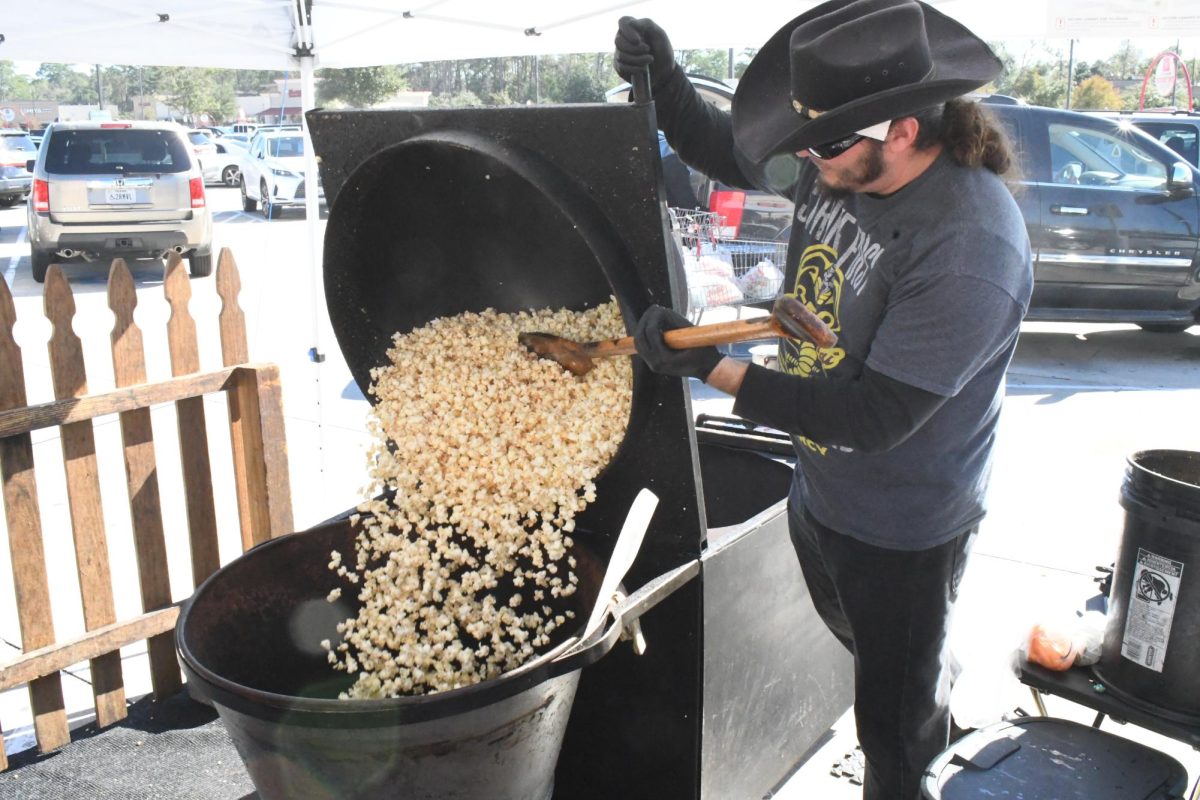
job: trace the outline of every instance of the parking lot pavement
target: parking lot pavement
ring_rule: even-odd
[[[1194,423],[1200,403],[1200,326],[1176,335],[1146,333],[1128,326],[1042,324],[1027,324],[1008,378],[1007,400],[997,444],[989,506],[963,588],[955,635],[963,648],[983,647],[1000,631],[1016,630],[1040,613],[1077,607],[1093,589],[1094,567],[1112,562],[1124,519],[1118,498],[1127,456],[1138,450],[1163,447],[1200,451],[1200,426]],[[366,402],[351,380],[324,313],[324,303],[311,278],[304,214],[295,211],[270,221],[241,211],[237,189],[209,188],[209,201],[216,216],[215,246],[232,248],[240,268],[251,358],[280,364],[296,522],[303,529],[356,503],[364,475]],[[23,208],[0,210],[0,268],[13,291],[21,322],[16,333],[23,350],[31,401],[50,398],[45,345],[49,325],[36,322],[41,312],[41,287],[30,279]],[[108,329],[113,324],[104,299],[104,269],[85,265],[68,268],[78,307],[75,325],[90,365],[108,365]],[[858,796],[858,788],[829,775],[830,765],[853,746],[852,722],[845,716],[822,748],[776,793],[779,798],[821,797],[836,800]],[[192,314],[197,319],[203,369],[219,364],[212,321],[219,306],[211,277],[193,282]],[[137,264],[138,322],[144,331],[160,329],[167,315],[161,297],[161,269]],[[7,546],[0,548],[0,663],[16,650],[17,636]],[[28,713],[25,689],[0,693],[0,719],[9,749],[28,733],[21,715]],[[1106,724],[1107,729],[1148,743],[1180,758],[1195,781],[1200,774],[1200,754],[1139,729]],[[49,529],[66,530],[66,503],[50,484],[40,487]],[[694,412],[728,413],[731,402],[700,387],[694,393]],[[72,576],[54,582],[56,622],[70,619]],[[168,374],[164,338],[147,336],[148,357],[162,378]],[[90,698],[85,672],[78,671],[70,696],[73,710],[86,708]],[[1056,698],[1047,700],[1052,714],[1091,721],[1091,714]],[[126,654],[132,698],[149,686],[138,673],[136,648]],[[190,587],[186,550],[172,556],[173,584]],[[55,458],[57,438],[35,438],[35,458]],[[101,369],[89,377],[92,390],[104,390],[112,378]],[[321,365],[309,361],[309,348],[316,346],[327,356]],[[216,448],[223,433],[215,423],[209,431]],[[101,472],[121,483],[121,466]],[[172,425],[168,408],[154,424]],[[1028,705],[1028,693],[1021,691],[1011,701]],[[164,457],[159,469],[165,474],[174,468]]]

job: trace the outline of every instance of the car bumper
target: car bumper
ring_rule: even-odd
[[[14,178],[4,177],[0,177],[0,196],[4,197],[23,196],[28,195],[30,191],[32,183],[32,176],[26,175],[27,176]]]
[[[271,203],[277,206],[297,207],[306,205],[305,183],[303,179],[278,177],[273,188]],[[318,183],[318,203],[325,203],[325,194],[323,188]]]
[[[35,249],[53,252],[64,258],[139,258],[158,257],[173,250],[184,255],[192,254],[207,255],[212,251],[212,228],[211,215],[203,214],[190,221],[158,224],[67,225],[51,222],[48,215],[31,213],[27,229],[30,246]],[[69,250],[72,255],[62,255]]]

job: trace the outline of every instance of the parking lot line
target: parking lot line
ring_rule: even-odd
[[[11,287],[15,280],[16,268],[22,256],[22,252],[17,252],[10,257],[9,264],[5,272],[5,279],[7,284]],[[26,234],[26,228],[22,226],[15,243],[18,249],[24,243]]]

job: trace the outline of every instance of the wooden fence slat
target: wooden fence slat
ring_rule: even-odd
[[[0,438],[92,419],[101,416],[148,407],[234,388],[236,373],[243,369],[257,369],[260,365],[250,364],[235,368],[228,368],[126,387],[77,399],[65,399],[0,411]]]
[[[50,644],[55,640],[37,494],[31,437],[25,434],[0,440],[0,478],[3,482],[3,495],[23,650],[27,651]],[[43,752],[64,746],[70,738],[60,675],[56,673],[29,683],[29,692],[39,750]],[[0,409],[22,406],[26,403],[22,355],[12,333],[16,320],[15,308],[6,282],[0,281],[0,376]]]
[[[220,566],[216,520],[203,398],[189,398],[176,402],[181,462],[184,481],[191,550],[193,581],[197,587]],[[186,266],[177,254],[171,253],[165,266],[164,294],[172,309],[168,324],[168,341],[173,375],[177,376],[199,372],[199,359],[195,324],[187,306],[192,294]]]
[[[246,454],[247,495],[251,498],[253,545],[292,532],[293,525],[289,470],[278,367],[266,365],[254,371],[244,370],[238,374],[237,405],[243,420],[239,430],[243,438],[242,452]]]
[[[248,361],[248,349],[245,330],[245,318],[238,302],[241,284],[236,262],[229,248],[221,248],[215,279],[217,293],[221,303],[219,325],[223,364],[227,367]],[[239,393],[235,391],[228,394],[228,409],[236,493],[242,548],[244,552],[255,544],[257,527],[255,516],[258,504],[252,497],[251,478],[247,470],[255,468],[248,464],[249,453],[246,448],[245,413],[242,409]]]
[[[172,603],[150,414],[149,409],[144,408],[120,413],[120,421],[143,609],[147,612],[167,607]],[[142,334],[133,320],[137,299],[132,277],[123,259],[115,259],[112,264],[108,284],[108,304],[115,317],[111,340],[115,380],[118,387],[146,383],[146,375]],[[157,698],[166,697],[181,688],[182,680],[175,656],[173,636],[165,632],[147,640],[153,690]]]
[[[88,420],[61,427],[61,440],[85,628],[90,631],[117,621],[101,500],[93,425]],[[59,265],[51,265],[46,278],[43,298],[45,314],[54,328],[48,345],[55,398],[62,399],[87,394],[87,380],[80,339],[73,331],[72,324],[76,309],[71,289]],[[102,728],[127,717],[120,653],[114,651],[92,657],[90,664],[97,723]]]
[[[72,639],[25,653],[21,657],[0,666],[0,692],[52,673],[71,665],[146,639],[152,636],[173,631],[180,611],[178,604],[95,629]]]

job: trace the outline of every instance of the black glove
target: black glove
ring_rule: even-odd
[[[645,312],[639,321],[634,336],[636,348],[639,354],[653,372],[681,377],[695,377],[704,382],[716,366],[724,357],[714,346],[683,349],[673,349],[664,342],[663,335],[666,331],[693,326],[686,318],[674,311],[654,304]]]
[[[658,88],[671,74],[675,66],[674,51],[664,30],[650,19],[636,19],[627,15],[620,19],[615,42],[614,67],[619,76],[631,83],[634,75],[649,66],[651,87]]]

